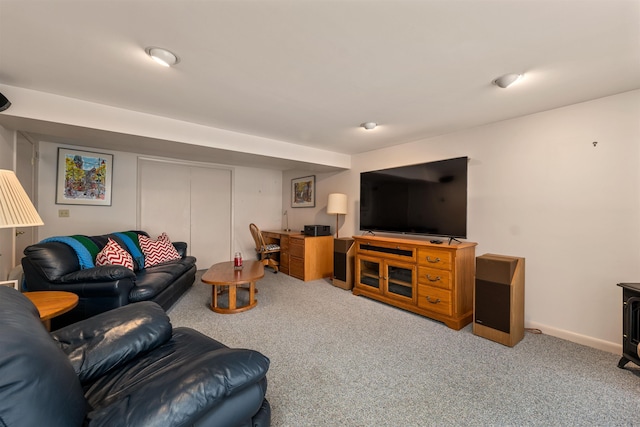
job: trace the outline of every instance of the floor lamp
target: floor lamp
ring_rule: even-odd
[[[0,229],[7,228],[38,226],[44,225],[44,224],[24,189],[21,185],[14,171],[0,169]]]
[[[327,214],[336,214],[336,238],[339,238],[338,231],[338,226],[339,214],[347,214],[347,195],[339,193],[333,193],[328,196]]]

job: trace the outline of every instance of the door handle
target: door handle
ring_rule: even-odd
[[[25,231],[16,231],[15,234],[17,236],[24,234],[25,234]]]

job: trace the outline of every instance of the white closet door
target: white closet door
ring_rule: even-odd
[[[173,241],[187,241],[189,254],[197,258],[198,269],[207,269],[214,263],[231,260],[231,243],[232,217],[231,213],[232,173],[229,169],[213,168],[148,159],[141,159],[139,163],[140,201],[140,229],[148,232],[154,238],[165,230]]]
[[[231,170],[199,167],[191,167],[191,174],[191,238],[192,254],[198,258],[198,268],[205,269],[216,263],[231,260],[232,224],[232,208],[231,201],[232,179]]]
[[[140,209],[140,229],[147,232],[153,239],[163,232],[166,232],[172,241],[182,241],[190,243],[190,173],[189,168],[182,165],[159,161],[142,159],[139,164],[140,185],[139,189]]]

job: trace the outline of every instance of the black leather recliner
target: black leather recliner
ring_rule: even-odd
[[[270,408],[265,396],[267,385],[266,374],[269,367],[269,359],[257,351],[230,348],[189,328],[173,328],[164,310],[157,303],[143,302],[115,309],[48,334],[40,320],[36,307],[17,290],[0,286],[0,425],[8,427],[141,426],[149,427],[194,426],[270,426]]]

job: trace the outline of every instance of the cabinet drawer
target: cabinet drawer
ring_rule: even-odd
[[[371,256],[384,257],[384,258],[400,260],[407,262],[415,262],[415,258],[416,252],[415,247],[407,245],[393,243],[379,242],[359,242],[357,249],[359,253]]]
[[[285,236],[283,236],[280,240],[280,244],[281,252],[288,252],[289,248],[289,238]]]
[[[430,286],[433,286],[445,289],[452,289],[451,272],[446,270],[442,270],[421,266],[419,266],[418,271],[418,283]]]
[[[290,261],[289,266],[289,275],[293,277],[297,278],[301,280],[305,280],[304,264],[304,260],[300,258],[296,258],[292,256],[289,261]]]
[[[289,267],[289,255],[290,254],[281,252],[280,255],[280,260],[279,258],[280,266],[281,270],[284,270],[286,267],[287,271]]]
[[[445,250],[441,250],[426,248],[418,248],[418,264],[434,268],[448,270],[452,269],[452,253]]]
[[[304,258],[304,254],[305,244],[304,238],[291,238],[289,244],[289,252],[290,256],[295,257]]]
[[[452,307],[452,301],[451,292],[440,288],[419,284],[418,287],[418,306],[421,308],[446,315],[451,316],[453,312]]]

